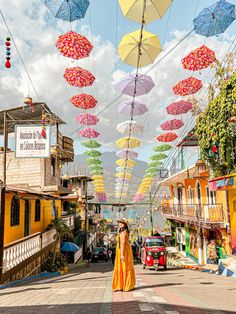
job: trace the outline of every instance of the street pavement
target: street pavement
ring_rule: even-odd
[[[132,314],[145,313],[174,314],[210,314],[236,313],[236,279],[195,271],[170,267],[167,271],[162,270],[156,271],[147,269],[143,270],[141,265],[135,265],[137,281],[137,285],[136,289],[130,292],[111,292],[112,264],[106,262],[93,264],[87,269],[83,266],[74,269],[69,273],[65,275],[57,277],[29,282],[26,284],[0,290],[0,313],[8,314],[15,313],[25,314],[42,313],[63,314],[67,313],[71,314],[75,313],[82,314]]]

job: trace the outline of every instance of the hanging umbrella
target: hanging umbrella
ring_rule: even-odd
[[[162,164],[163,163],[158,160],[148,163],[148,166],[151,167],[160,167]]]
[[[76,118],[77,122],[83,125],[96,125],[98,122],[99,120],[100,119],[95,116],[97,115],[87,113],[83,113],[81,114],[76,116]]]
[[[171,104],[166,107],[167,113],[173,115],[179,115],[185,113],[186,113],[192,109],[192,104],[191,102],[180,100],[182,101],[175,102]]]
[[[116,183],[120,183],[124,182],[125,183],[129,183],[131,178],[126,178],[124,179],[120,177],[117,177],[116,179]]]
[[[135,121],[125,121],[117,125],[117,131],[121,132],[119,133],[124,133],[128,135],[129,135],[131,129],[131,134],[136,133],[136,134],[144,132],[143,131],[144,127],[143,125],[138,123]]]
[[[208,37],[223,33],[235,19],[235,5],[225,1],[226,0],[221,0],[212,5],[208,7],[203,9],[193,21],[194,29],[197,34]]]
[[[122,172],[124,169],[124,167],[116,167],[116,172]],[[134,169],[130,168],[126,168],[126,172],[132,173],[132,170]]]
[[[95,175],[91,177],[93,178],[91,179],[96,180],[103,180],[103,176],[99,175]]]
[[[61,52],[63,56],[79,60],[77,59],[85,58],[89,56],[93,47],[86,37],[83,36],[75,32],[71,31],[67,33],[59,36],[57,40],[56,45],[57,49]]]
[[[89,165],[101,165],[102,163],[103,162],[99,159],[91,157],[92,158],[87,158],[86,160]]]
[[[186,57],[181,60],[184,69],[185,69],[193,71],[198,71],[206,68],[216,61],[216,59],[215,52],[204,45],[202,45],[202,46],[190,52]]]
[[[146,169],[146,173],[152,173],[150,174],[155,173],[156,173],[158,169],[155,167],[153,168],[148,168]]]
[[[154,179],[152,178],[144,178],[143,180],[142,178],[142,183],[152,183]]]
[[[156,152],[162,152],[170,150],[172,147],[172,145],[168,144],[162,144],[162,145],[155,147],[152,149]]]
[[[99,157],[103,154],[99,151],[97,150],[90,150],[86,151],[83,153],[91,157]]]
[[[134,198],[134,202],[138,202],[143,201],[145,197],[143,196],[145,195],[140,194],[136,194]]]
[[[137,67],[137,66],[141,67],[146,66],[153,63],[161,51],[161,47],[160,42],[158,38],[155,34],[143,30],[142,35],[142,40],[141,37],[141,29],[136,31],[128,34],[123,37],[117,49],[120,56],[124,64],[125,63]],[[141,38],[141,44],[139,43]]]
[[[94,175],[98,175],[96,176],[102,175],[103,175],[103,174],[102,170],[98,170],[94,169],[96,170],[91,169],[90,170],[93,176]]]
[[[87,148],[97,148],[101,147],[101,144],[99,143],[95,140],[90,140],[83,142],[80,144]]]
[[[141,103],[137,101],[124,101],[119,105],[117,109],[119,113],[130,116],[132,115],[134,116],[138,115],[142,115],[148,111],[148,109],[146,105]]]
[[[92,95],[84,94],[79,94],[74,96],[69,100],[75,107],[83,109],[91,109],[95,107],[97,103],[97,101]],[[87,121],[96,121],[96,116],[87,114],[83,114],[78,116],[78,120],[77,121],[82,124],[88,124]],[[82,121],[83,123],[79,122]]]
[[[119,172],[120,173],[116,173],[116,177],[118,178],[131,179],[132,177],[133,176],[129,173]]]
[[[116,141],[116,144],[118,148],[135,148],[140,146],[140,142],[137,138],[131,137],[123,137],[125,138],[120,138],[120,139]]]
[[[116,164],[121,167],[124,168],[133,168],[136,164],[136,162],[132,160],[128,159],[127,160],[123,159],[120,159],[116,161]]]
[[[157,161],[167,158],[167,155],[163,153],[159,153],[159,154],[151,156],[150,159],[154,161]]]
[[[163,130],[167,130],[167,131],[171,130],[175,130],[181,128],[184,124],[182,120],[176,119],[171,119],[173,120],[169,120],[164,123],[160,125]]]
[[[123,149],[119,150],[117,153],[116,151],[116,156],[120,158],[124,158],[133,159],[138,157],[138,153],[137,153],[130,149]]]
[[[87,10],[90,3],[89,0],[44,0],[43,2],[49,9],[53,15],[57,18],[68,21],[72,22],[76,20],[78,20],[84,18]]]
[[[116,85],[119,91],[122,93],[130,96],[134,96],[134,93],[136,97],[141,95],[148,94],[155,85],[151,77],[147,75],[141,74],[130,74],[127,76],[118,83]]]
[[[162,19],[168,8],[172,3],[173,0],[146,0],[145,6],[144,17],[143,15],[144,5],[144,1],[142,0],[119,0],[119,3],[124,16],[139,23],[143,23],[141,22],[147,23],[151,22],[155,20]]]
[[[91,164],[89,167],[91,171],[99,171],[97,172],[102,171],[102,166],[99,164]]]
[[[171,142],[175,140],[176,138],[177,140],[178,135],[176,133],[172,132],[168,132],[163,134],[159,136],[158,135],[156,139],[161,142]]]
[[[197,79],[193,77],[189,77],[189,78],[182,80],[173,87],[173,92],[177,95],[185,96],[187,95],[194,94],[200,90],[203,87],[202,82],[202,81]]]
[[[156,174],[154,173],[146,173],[144,176],[144,178],[152,178],[156,176]]]
[[[90,128],[85,128],[87,129],[80,130],[79,133],[82,137],[93,138],[95,138],[99,136],[101,134],[94,129]]]
[[[76,87],[84,87],[92,85],[95,79],[95,78],[89,71],[85,70],[80,67],[76,66],[77,67],[70,68],[66,68],[64,75],[64,77],[69,84]]]

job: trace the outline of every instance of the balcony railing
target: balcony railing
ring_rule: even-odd
[[[179,204],[177,205],[173,205],[169,207],[165,208],[164,207],[160,207],[160,209],[163,215],[169,217],[173,217],[179,218],[185,220],[190,220],[212,224],[213,223],[220,223],[220,224],[224,223],[224,213],[222,204],[203,204],[199,205],[193,204]]]
[[[72,229],[74,228],[74,215],[70,215],[66,216],[62,216],[61,218],[71,230]]]

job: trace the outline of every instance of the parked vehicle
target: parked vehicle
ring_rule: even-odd
[[[98,247],[96,248],[95,248],[92,254],[92,262],[104,261],[108,262],[108,255],[107,251],[105,247]]]
[[[152,268],[154,267],[156,271],[157,270],[159,269],[159,266],[163,266],[166,271],[167,267],[167,252],[166,248],[164,244],[164,238],[160,236],[154,236],[150,237],[147,237],[144,239],[143,246],[141,250],[141,260],[144,270],[147,266],[148,268]]]

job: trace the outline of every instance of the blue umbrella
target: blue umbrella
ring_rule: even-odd
[[[72,22],[73,21],[84,18],[89,5],[90,4],[89,0],[44,0],[44,3],[49,9],[55,17],[61,19]]]
[[[62,242],[61,245],[61,251],[64,252],[76,252],[80,250],[80,248],[75,244],[71,242]]]
[[[235,5],[229,3],[224,0],[222,0],[208,7],[203,9],[199,14],[193,21],[195,33],[208,37],[219,34],[224,32],[235,19]]]

